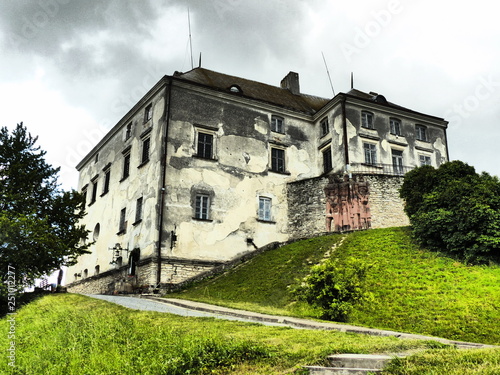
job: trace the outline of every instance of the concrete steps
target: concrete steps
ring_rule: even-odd
[[[321,375],[363,375],[380,373],[387,363],[396,356],[402,356],[400,355],[377,355],[355,354],[339,354],[329,356],[328,359],[331,367],[311,366],[306,366],[310,374]]]

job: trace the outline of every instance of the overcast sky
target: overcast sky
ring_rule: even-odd
[[[12,128],[22,120],[33,135],[37,135],[50,163],[61,168],[60,181],[65,189],[76,188],[78,175],[74,167],[100,139],[163,75],[191,69],[188,24],[188,7],[190,12],[194,63],[197,67],[200,52],[205,68],[278,86],[282,78],[291,70],[300,73],[301,92],[326,97],[333,97],[321,52],[326,57],[335,92],[347,92],[350,88],[350,73],[354,71],[354,87],[360,90],[378,92],[394,103],[449,120],[448,140],[451,159],[463,160],[479,170],[500,176],[499,157],[495,154],[500,136],[500,23],[495,2],[483,0],[473,2],[389,0],[330,1],[326,0],[192,0],[188,1],[164,0],[0,0],[0,125]]]

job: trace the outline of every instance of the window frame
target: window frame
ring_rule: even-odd
[[[403,175],[404,173],[404,162],[403,164],[404,159],[403,150],[393,149],[391,149],[391,155],[393,170],[396,175]]]
[[[374,130],[375,129],[374,122],[374,115],[372,112],[366,111],[362,110],[364,111],[361,111],[361,127],[365,129],[370,129]]]
[[[209,131],[197,130],[196,135],[196,152],[195,156],[202,159],[210,160],[214,160],[215,142],[215,134]],[[210,143],[206,142],[207,139],[210,139]],[[209,151],[207,150],[207,146],[209,146]]]
[[[144,122],[145,124],[149,122],[152,118],[153,116],[153,105],[154,104],[150,103],[145,107],[144,118]]]
[[[119,228],[118,235],[127,233],[126,232],[127,223],[126,218],[126,207],[121,209],[120,213]]]
[[[142,140],[141,160],[141,162],[140,166],[141,166],[149,162],[151,160],[150,159],[151,137],[147,137]]]
[[[272,115],[271,118],[271,127],[270,125],[271,132],[280,133],[278,134],[283,134],[285,133],[284,128],[285,130],[285,121],[284,117],[276,115]]]
[[[104,178],[103,193],[102,191],[101,197],[105,195],[109,192],[110,183],[111,173],[110,167],[103,169],[105,175]]]
[[[264,196],[259,196],[258,203],[258,220],[268,222],[272,222],[272,198],[271,198]]]
[[[210,209],[212,198],[209,194],[203,193],[196,193],[194,200],[194,214],[193,218],[197,220],[210,221],[211,210]]]
[[[98,175],[91,180],[92,186],[91,200],[89,204],[89,206],[93,205],[96,201],[97,200],[98,182]]]
[[[142,196],[136,200],[136,205],[135,220],[136,221],[132,224],[135,225],[139,224],[142,220],[143,213],[143,209],[144,201]]]
[[[427,165],[432,166],[432,159],[430,155],[419,154],[419,166],[423,166]],[[422,162],[422,158],[424,158],[424,162]],[[428,163],[426,162],[427,160],[428,162]]]
[[[428,130],[427,126],[419,124],[416,124],[415,127],[415,136],[418,141],[427,142],[429,142],[428,131]]]
[[[329,120],[327,116],[320,121],[321,137],[322,137],[326,136],[329,132],[330,131],[329,126]]]
[[[364,164],[376,166],[374,165],[377,165],[377,145],[373,143],[364,142],[363,144],[364,158]]]
[[[120,181],[120,182],[126,180],[130,175],[130,169],[131,155],[130,150],[129,148],[128,152],[123,153],[123,158],[122,173],[122,177]]]
[[[134,123],[130,122],[126,125],[125,132],[125,141],[130,140],[128,139],[132,138],[132,132],[133,124]]]
[[[389,119],[390,125],[390,133],[397,136],[402,136],[402,123],[400,119],[396,118],[391,118]],[[396,125],[397,123],[397,127]]]
[[[271,147],[271,153],[270,151],[271,160],[270,171],[285,174],[286,172],[286,150],[283,148],[272,146]],[[279,155],[276,154],[281,154]]]
[[[327,173],[333,170],[332,151],[330,144],[329,146],[325,148],[320,152],[322,152],[323,166],[323,173]]]

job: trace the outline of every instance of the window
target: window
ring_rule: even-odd
[[[198,132],[197,153],[196,155],[199,157],[208,159],[212,159],[213,155],[213,134]]]
[[[145,109],[144,119],[144,123],[149,122],[147,121],[151,120],[153,112],[152,104],[149,104]]]
[[[401,134],[401,122],[400,120],[391,118],[390,121],[390,133],[396,135],[400,136]]]
[[[92,181],[92,193],[91,200],[90,204],[91,204],[95,203],[97,195],[98,184],[98,180],[96,179]]]
[[[271,148],[271,170],[277,172],[284,173],[285,171],[285,150],[276,148]]]
[[[123,170],[122,181],[129,177],[130,169],[130,153],[128,153],[124,155],[123,168]]]
[[[88,276],[88,269],[85,269],[83,272],[83,278],[87,278]]]
[[[82,190],[83,202],[83,209],[87,208],[86,207],[87,195],[87,190],[86,188]]]
[[[332,154],[331,147],[329,147],[322,152],[323,156],[323,170],[325,174],[333,169],[332,160]]]
[[[374,129],[373,118],[373,114],[369,112],[363,111],[361,114],[361,124],[363,128],[372,129]]]
[[[272,116],[271,119],[271,131],[279,133],[284,133],[284,128],[283,123],[284,125],[284,120],[282,117],[276,116]]]
[[[403,151],[397,150],[392,150],[392,162],[393,166],[394,174],[399,175],[400,175],[404,174],[403,161]]]
[[[110,170],[109,168],[105,170],[105,174],[104,183],[103,191],[102,195],[104,195],[108,193],[109,192],[110,178]]]
[[[121,234],[126,233],[126,224],[127,226],[126,217],[126,208],[123,208],[120,213],[119,231],[118,234]]]
[[[421,125],[416,125],[416,139],[422,141],[428,141],[427,134],[427,129],[425,126]]]
[[[95,162],[96,164],[99,160],[99,153],[96,153],[95,158]]]
[[[133,224],[139,223],[142,219],[143,200],[143,197],[140,197],[136,202],[136,208],[135,223]]]
[[[209,220],[209,213],[210,197],[207,195],[198,194],[200,195],[196,195],[195,202],[195,218],[198,219],[205,220]]]
[[[420,166],[429,165],[431,165],[431,157],[426,155],[419,155],[419,158]]]
[[[328,118],[324,118],[320,123],[321,129],[321,136],[324,136],[329,133],[329,125]]]
[[[96,241],[98,240],[100,233],[100,225],[101,224],[97,223],[94,228],[93,235],[93,240]]]
[[[365,163],[373,165],[377,163],[377,159],[376,146],[375,144],[368,143],[364,143],[364,145]]]
[[[95,266],[94,275],[99,275],[100,271],[100,266],[98,265]]]
[[[259,202],[258,219],[260,220],[267,221],[271,221],[271,213],[272,201],[270,198],[264,197],[259,197]]]
[[[127,140],[131,138],[132,134],[132,122],[130,122],[126,127],[125,136],[125,140]]]
[[[150,153],[150,138],[147,138],[143,140],[142,148],[142,152],[141,165],[146,163],[149,161]]]

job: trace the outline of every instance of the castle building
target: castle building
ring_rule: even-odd
[[[420,165],[438,166],[448,160],[445,120],[408,109],[389,102],[384,96],[372,92],[366,93],[354,89],[327,99],[301,93],[298,74],[290,72],[277,87],[200,68],[163,77],[109,132],[77,166],[79,173],[79,190],[85,194],[87,215],[82,221],[90,231],[90,253],[80,257],[77,264],[68,268],[65,279],[68,289],[75,292],[100,293],[164,290],[201,276],[268,245],[331,231],[340,231],[409,224],[397,191],[405,172]]]

